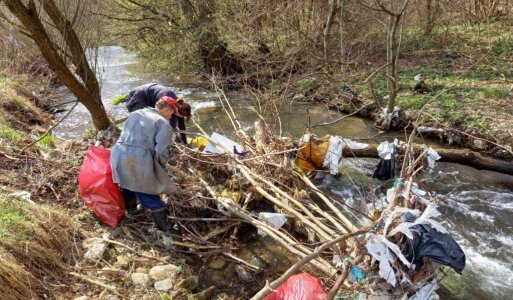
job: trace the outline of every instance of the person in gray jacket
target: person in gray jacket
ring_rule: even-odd
[[[168,220],[166,207],[159,194],[170,194],[177,190],[176,185],[168,175],[165,168],[169,158],[169,147],[174,138],[174,134],[170,125],[169,120],[178,108],[178,102],[170,97],[164,96],[156,103],[155,108],[149,107],[132,112],[129,116],[118,140],[112,149],[110,161],[112,167],[113,181],[121,187],[128,212],[135,210],[137,203],[136,197],[145,208],[150,210],[158,228],[165,232],[172,232],[172,227]]]

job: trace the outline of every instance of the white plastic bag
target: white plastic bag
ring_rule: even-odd
[[[259,218],[267,223],[271,224],[274,227],[278,229],[280,228],[286,223],[287,219],[283,214],[277,213],[276,213],[263,212],[259,213]],[[266,236],[266,233],[260,230],[258,230],[257,234],[263,237]]]
[[[203,151],[204,152],[208,152],[216,154],[225,153],[234,153],[234,148],[235,146],[238,152],[243,152],[244,148],[240,145],[232,140],[216,132],[213,132],[209,140],[209,142]]]
[[[435,162],[441,158],[441,157],[435,150],[430,147],[428,150],[427,157],[428,163],[430,170],[431,173],[434,168],[435,164]]]

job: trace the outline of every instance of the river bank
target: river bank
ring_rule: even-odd
[[[468,271],[464,274],[463,281],[452,274],[449,286],[453,297],[458,298],[486,297],[490,295],[505,295],[509,292],[507,286],[510,279],[509,267],[502,268],[499,276],[487,271],[485,265],[490,263],[508,265],[508,255],[501,250],[498,256],[491,253],[487,247],[483,252],[483,245],[494,244],[495,249],[506,249],[511,241],[501,234],[510,209],[504,201],[511,193],[512,186],[507,176],[501,176],[491,172],[481,172],[455,165],[438,164],[440,167],[430,180],[434,182],[433,190],[438,191],[450,200],[451,205],[443,208],[449,213],[447,220],[457,231],[458,240],[466,247],[465,251],[471,253]],[[195,89],[183,89],[194,102],[194,106],[202,124],[207,124],[208,130],[217,130],[229,134],[231,126],[222,109],[218,104],[217,94]],[[334,126],[314,129],[319,135],[328,134],[335,134],[347,137],[371,137],[378,131],[373,131],[371,122],[366,122],[356,118],[347,118]],[[293,108],[282,113],[281,122],[269,115],[274,124],[282,124],[283,132],[296,137],[305,130],[305,109],[308,105],[304,104],[300,106],[284,104],[283,108]],[[342,195],[350,203],[366,203],[366,199],[361,196],[363,186],[355,189],[350,182],[340,182],[330,176],[318,183],[332,193]],[[70,183],[69,188],[74,194],[67,199],[66,187],[61,194],[60,189],[56,189],[59,197],[65,203],[73,203],[74,208],[68,212],[79,217],[81,211],[86,212],[77,193],[75,177],[66,175]],[[235,108],[244,126],[252,126],[255,116],[248,107],[258,107],[258,103],[245,100],[252,97],[238,98],[236,93],[232,98],[238,100]],[[331,114],[321,106],[309,106],[312,120],[323,122],[337,119],[339,114]],[[42,184],[47,193],[44,202],[54,202],[56,197],[50,185]],[[70,157],[65,159],[79,166],[88,142],[87,140],[74,160]],[[108,76],[107,78],[117,78],[119,85],[127,75],[117,64],[113,64],[119,77]],[[225,266],[221,271],[208,271],[207,273],[219,279],[225,270],[233,273],[234,269]],[[484,228],[478,225],[480,219],[485,219],[491,225]],[[267,253],[276,245],[268,245],[259,253]],[[27,181],[22,181],[14,188],[21,189],[27,186]],[[89,116],[72,119],[87,123]],[[357,160],[354,168],[361,169],[362,162]],[[130,247],[137,247],[139,242],[129,241]],[[254,255],[245,256],[238,253],[249,261],[253,260]],[[2,184],[9,187],[13,182],[6,180]],[[19,174],[21,179],[26,170],[22,168]],[[129,78],[142,78],[133,74],[128,74]],[[117,95],[116,89],[105,91]],[[363,190],[365,194],[371,192],[368,187]],[[216,282],[220,286],[226,283],[221,280]],[[207,265],[209,261],[201,261],[201,265]],[[466,235],[471,227],[472,236]],[[99,225],[89,225],[97,230]],[[120,89],[130,89],[127,85]],[[90,213],[86,213],[87,218],[91,218]],[[449,191],[445,186],[452,186]],[[490,203],[481,200],[486,198]],[[108,81],[103,85],[108,87]],[[107,260],[112,264],[114,260]],[[96,293],[91,289],[91,293]]]

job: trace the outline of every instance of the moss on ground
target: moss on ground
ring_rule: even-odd
[[[4,141],[10,144],[14,144],[15,145],[19,143],[22,139],[23,135],[22,133],[12,128],[11,124],[9,123],[2,123],[4,122],[0,123],[0,141]]]
[[[29,220],[26,216],[26,212],[20,207],[16,198],[8,196],[8,195],[0,192],[0,205],[3,207],[0,211],[0,239],[3,243],[8,242],[12,242],[27,241],[30,228],[30,224]]]

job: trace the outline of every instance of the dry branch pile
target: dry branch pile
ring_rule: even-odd
[[[226,245],[222,241],[224,237],[235,236],[243,230],[236,220],[252,225],[301,259],[279,278],[264,287],[253,299],[262,299],[305,265],[313,266],[324,283],[324,288],[330,290],[328,298],[332,299],[337,295],[387,295],[400,297],[413,294],[423,287],[432,287],[431,283],[436,281],[437,268],[428,263],[417,269],[400,253],[406,242],[407,224],[399,217],[408,211],[428,223],[440,225],[430,218],[438,215],[430,194],[422,195],[415,194],[415,178],[424,167],[422,163],[427,153],[415,154],[410,142],[402,158],[403,164],[401,174],[388,197],[388,207],[374,218],[368,216],[364,227],[354,216],[354,212],[336,200],[320,191],[290,160],[290,153],[299,149],[291,149],[290,142],[285,139],[274,136],[263,120],[255,121],[256,137],[250,137],[239,125],[228,101],[221,99],[226,112],[230,117],[239,142],[247,153],[237,154],[210,139],[210,143],[223,153],[219,154],[204,153],[196,149],[178,147],[175,151],[172,169],[179,182],[184,188],[183,195],[169,200],[176,221],[189,220],[181,223],[191,234],[190,238],[196,243]],[[283,228],[276,228],[258,214],[263,211],[280,213],[288,219]],[[202,218],[225,220],[225,222],[193,222]],[[225,248],[218,251],[230,251]],[[355,276],[360,271],[362,276]]]

